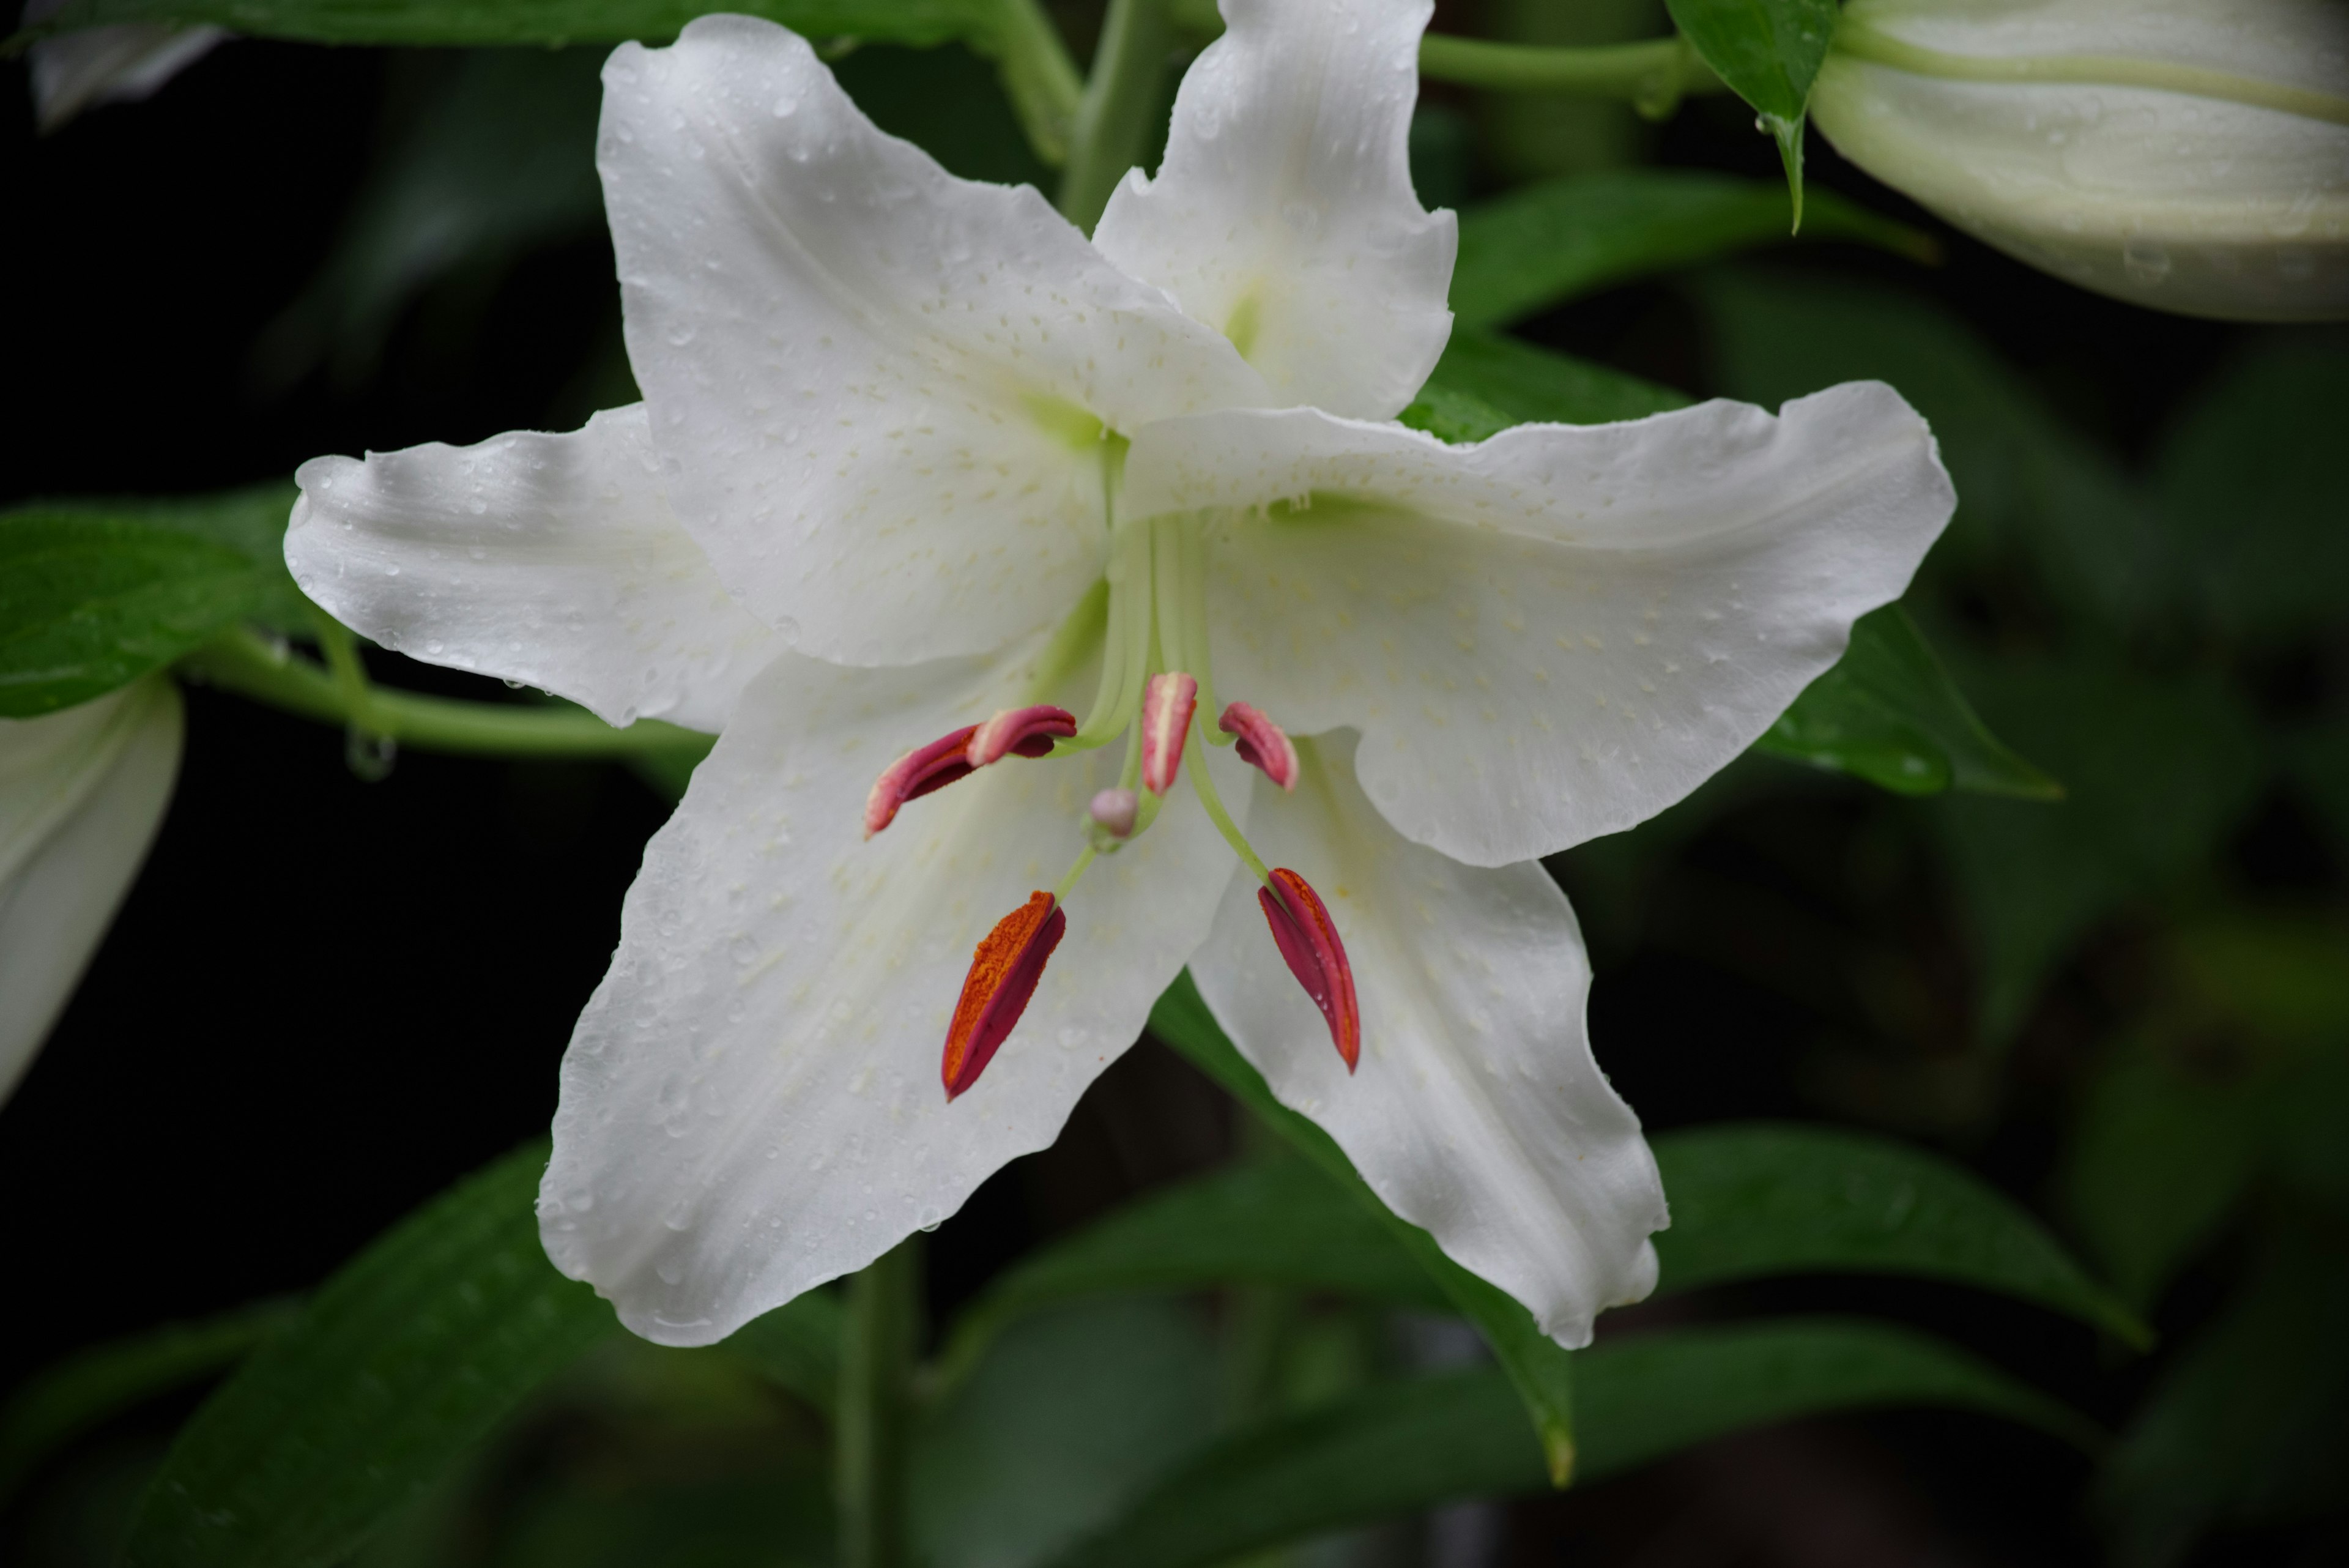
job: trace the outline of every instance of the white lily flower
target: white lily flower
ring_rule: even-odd
[[[224,29],[205,26],[183,27],[166,24],[126,23],[75,30],[35,44],[28,56],[36,128],[45,134],[57,130],[85,109],[109,103],[136,101],[149,97],[231,35]],[[62,7],[65,0],[27,0],[19,26],[30,26],[49,18]]]
[[[1575,1345],[1599,1309],[1651,1289],[1665,1202],[1635,1117],[1598,1072],[1582,1023],[1589,972],[1569,906],[1534,857],[1644,819],[1734,756],[1842,649],[1853,618],[1898,595],[1953,504],[1924,423],[1885,387],[1851,385],[1767,412],[1725,402],[1605,428],[1526,427],[1458,448],[1392,424],[1443,348],[1453,224],[1417,204],[1403,151],[1427,0],[1226,0],[1229,27],[1185,80],[1160,175],[1120,189],[1091,244],[1031,191],[963,182],[864,119],[801,39],[763,21],[705,17],[666,50],[622,47],[608,65],[600,156],[643,405],[578,431],[307,465],[286,552],[307,591],[378,640],[565,691],[602,711],[722,714],[723,731],[626,898],[619,951],[572,1039],[540,1213],[549,1254],[653,1340],[701,1344],[945,1219],[1007,1160],[1046,1145],[1187,962],[1220,1020],[1283,1098],[1327,1126],[1381,1197]]]
[[[35,719],[0,721],[0,1102],[12,1093],[73,992],[138,872],[168,805],[181,748],[181,709],[175,687],[155,677],[88,702]]]
[[[1988,244],[2069,282],[2141,305],[2185,314],[2249,320],[2309,320],[2349,317],[2349,8],[2333,0],[1850,0],[1810,99],[1810,117],[1845,157]]]

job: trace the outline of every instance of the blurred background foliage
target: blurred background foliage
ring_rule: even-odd
[[[1421,196],[1520,244],[1464,249],[1460,338],[1413,416],[1437,432],[1726,396],[1768,404],[1857,377],[1889,380],[1932,421],[1961,509],[1904,605],[2022,781],[2005,793],[1899,793],[1754,754],[1650,825],[1556,859],[1594,949],[1599,1056],[1654,1129],[1769,1117],[1888,1134],[1953,1159],[2042,1217],[2159,1336],[2149,1354],[2029,1306],[1819,1254],[1793,1279],[1729,1274],[1608,1319],[1578,1386],[1589,1486],[1509,1503],[1376,1494],[1430,1466],[1475,1478],[1494,1407],[1481,1341],[1413,1288],[1121,1276],[1010,1314],[929,1394],[912,1459],[915,1548],[935,1568],[1147,1561],[1180,1519],[1239,1517],[1252,1476],[1306,1497],[1371,1493],[1295,1543],[1246,1551],[1251,1564],[2302,1563],[2349,1558],[2349,523],[2340,474],[2349,337],[2166,318],[2067,290],[1956,235],[1812,142],[1806,239],[1785,245],[1776,154],[1734,99],[1697,99],[1659,125],[1618,104],[1430,88],[1412,137]],[[554,1056],[609,943],[619,892],[663,802],[614,765],[404,760],[382,784],[352,782],[331,736],[198,692],[187,780],[154,864],[55,1044],[0,1122],[0,1170],[23,1228],[0,1454],[7,1560],[55,1568],[111,1561],[140,1490],[206,1380],[281,1327],[289,1308],[245,1300],[314,1284],[399,1212],[544,1124]],[[237,42],[145,105],[107,109],[40,141],[12,75],[5,159],[20,226],[5,265],[19,316],[6,493],[169,492],[274,479],[311,453],[554,427],[632,399],[592,157],[600,50],[357,51]],[[682,1353],[602,1333],[350,1561],[358,1564],[693,1568],[829,1563],[828,1340],[781,1331]],[[1101,1083],[1057,1147],[1001,1176],[926,1245],[932,1322],[965,1333],[1039,1246],[1084,1237],[1126,1199],[1233,1169],[1320,1180],[1165,1044],[1149,1043]],[[1828,1310],[1930,1333],[1971,1358],[1897,1385],[1942,1412],[1827,1417],[1722,1436],[1609,1481],[1603,1444],[1678,1397],[1723,1399],[1752,1358],[1609,1375],[1651,1339]],[[968,177],[1050,184],[986,62],[957,47],[848,50],[834,66],[866,111]],[[1649,38],[1666,26],[1653,0],[1445,5],[1439,28],[1547,44]],[[1642,253],[1574,254],[1617,210],[1661,210],[1655,168],[1725,183]],[[2077,1449],[2014,1420],[2033,1387],[2115,1434]],[[1540,1492],[1504,1394],[1520,1481],[1460,1491]],[[1757,1396],[1718,1432],[1809,1407]],[[1098,8],[1056,8],[1081,59]],[[403,683],[471,692],[460,678],[403,667]],[[188,1325],[131,1340],[161,1311]]]

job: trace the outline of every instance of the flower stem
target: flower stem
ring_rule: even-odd
[[[1681,36],[1646,42],[1573,47],[1532,46],[1432,34],[1423,39],[1419,67],[1424,78],[1495,90],[1568,94],[1627,99],[1651,119],[1669,115],[1684,95],[1722,92],[1726,88]]]
[[[919,1326],[919,1238],[909,1238],[849,1280],[834,1439],[839,1557],[842,1568],[901,1568],[906,1558],[905,1490],[907,1412]]]
[[[308,719],[334,723],[421,750],[469,754],[543,757],[622,757],[658,752],[705,753],[712,742],[708,735],[649,719],[618,730],[581,710],[457,701],[384,690],[367,682],[353,649],[325,640],[332,671],[243,628],[227,633],[180,661],[181,670],[198,680]]]
[[[1034,152],[1048,165],[1061,165],[1068,155],[1068,138],[1081,101],[1082,84],[1054,22],[1039,0],[998,0],[998,19],[988,36],[970,41],[997,59],[1003,87]]]
[[[1120,180],[1139,160],[1159,98],[1173,41],[1169,0],[1110,0],[1091,73],[1074,117],[1058,204],[1062,213],[1090,234]]]

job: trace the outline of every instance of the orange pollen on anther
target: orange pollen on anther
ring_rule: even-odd
[[[1359,1062],[1361,1033],[1360,1015],[1350,965],[1339,933],[1320,898],[1298,873],[1286,868],[1276,868],[1270,872],[1270,885],[1258,889],[1257,896],[1278,950],[1297,981],[1324,1015],[1334,1044],[1350,1074]]]
[[[1032,997],[1049,959],[1066,930],[1066,916],[1051,894],[1035,890],[1024,905],[1000,919],[978,945],[949,1027],[942,1061],[942,1080],[949,1102],[970,1088],[1019,1020]]]

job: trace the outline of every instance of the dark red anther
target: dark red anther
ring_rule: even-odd
[[[1257,896],[1278,950],[1296,979],[1326,1018],[1333,1043],[1350,1074],[1359,1062],[1361,1030],[1358,1002],[1350,962],[1337,929],[1320,898],[1299,874],[1286,868],[1274,868],[1268,885],[1258,889]]]
[[[982,724],[963,727],[900,757],[876,779],[863,812],[865,838],[887,827],[903,804],[949,784],[1008,754],[1034,758],[1048,754],[1056,740],[1076,734],[1075,716],[1058,707],[1038,705],[999,712]]]

